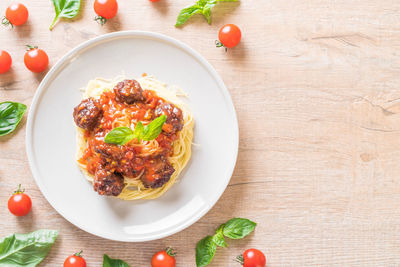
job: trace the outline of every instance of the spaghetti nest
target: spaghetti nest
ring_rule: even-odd
[[[137,80],[145,92],[174,105],[182,111],[183,119],[183,127],[171,137],[166,135],[164,139],[158,138],[150,141],[136,140],[128,143],[129,148],[139,152],[130,160],[135,160],[135,157],[146,158],[158,153],[162,147],[168,146],[169,150],[166,158],[174,170],[168,181],[160,187],[153,188],[143,183],[141,178],[144,174],[145,170],[138,170],[135,177],[123,175],[124,186],[121,192],[117,197],[125,200],[148,199],[154,199],[160,197],[176,183],[180,174],[188,162],[191,156],[191,147],[193,136],[194,120],[191,112],[188,107],[180,98],[186,95],[178,88],[172,90],[163,83],[149,76],[145,76]],[[77,150],[76,159],[79,166],[89,181],[93,183],[95,179],[94,170],[99,163],[93,160],[88,162],[87,157],[91,152],[91,141],[95,138],[89,134],[89,132],[77,126]],[[83,97],[85,99],[91,98],[98,99],[108,94],[112,94],[114,87],[120,82],[124,80],[124,77],[118,77],[112,80],[108,80],[101,78],[91,80],[86,88],[84,88]],[[140,120],[129,114],[129,110],[122,110],[110,122],[110,129],[118,127],[129,127],[133,130],[139,121],[145,125],[149,124],[150,120]]]

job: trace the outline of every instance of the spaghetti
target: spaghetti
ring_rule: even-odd
[[[118,164],[126,164],[122,166],[116,166],[112,171],[122,169],[123,187],[117,197],[125,200],[148,199],[154,199],[160,197],[176,183],[179,176],[191,157],[191,147],[193,136],[194,121],[190,108],[179,98],[184,95],[180,90],[172,91],[163,83],[149,76],[145,76],[137,80],[143,90],[144,104],[135,104],[119,103],[113,91],[122,81],[129,81],[122,77],[118,77],[112,80],[98,78],[90,81],[83,93],[83,99],[92,99],[101,105],[102,110],[101,121],[95,125],[96,129],[91,131],[86,128],[94,126],[88,124],[86,118],[80,120],[81,127],[77,127],[77,151],[76,158],[78,165],[90,182],[96,183],[96,172],[101,164],[111,166]],[[161,105],[172,107],[174,112],[181,112],[183,121],[181,127],[172,128],[177,125],[164,125],[162,133],[155,139],[150,141],[134,140],[123,146],[108,145],[105,149],[101,150],[104,145],[104,135],[112,129],[119,127],[129,127],[133,130],[140,120],[144,125],[148,125]],[[154,159],[162,159],[158,165],[163,164],[162,171],[171,173],[165,183],[148,185],[143,178],[150,173],[159,173],[151,169],[154,164]],[[124,148],[124,155],[117,159],[111,156],[104,160],[104,155],[113,155],[113,150]],[[108,179],[102,187],[109,186]],[[93,117],[97,118],[97,113],[92,112]],[[75,123],[77,121],[74,111]],[[90,113],[85,110],[85,115]],[[154,108],[155,104],[160,106]]]

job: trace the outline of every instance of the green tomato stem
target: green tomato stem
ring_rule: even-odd
[[[81,255],[83,251],[84,250],[79,250],[81,251],[74,254],[74,255],[79,257],[83,257]]]
[[[169,247],[165,249],[166,252],[169,256],[174,257],[178,254],[174,251],[174,249],[170,247]]]
[[[2,20],[2,24],[5,26],[10,26],[10,24],[13,29],[14,25],[4,16]]]
[[[235,260],[237,262],[243,265],[244,261],[243,255],[238,255]]]
[[[20,194],[24,193],[25,189],[21,190],[21,183],[20,185],[19,183],[18,188],[16,191],[15,190],[13,194]]]
[[[101,16],[96,16],[94,20],[102,26],[107,22],[107,19]]]

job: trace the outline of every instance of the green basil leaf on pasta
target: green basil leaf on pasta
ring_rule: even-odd
[[[130,267],[125,261],[118,259],[113,259],[108,256],[109,255],[104,254],[103,259],[103,267]]]
[[[142,123],[142,122],[139,121],[136,126],[133,132],[134,138],[138,138],[136,139],[140,142],[144,129],[144,127]]]
[[[141,137],[142,140],[149,141],[154,139],[158,137],[162,130],[162,128],[167,118],[166,115],[162,115],[155,119],[151,122],[145,127],[144,128],[143,133]]]
[[[130,128],[126,127],[117,127],[112,130],[106,135],[105,140],[104,138],[105,143],[120,145],[123,145],[127,143],[133,139],[134,137],[135,139],[134,132]]]
[[[208,236],[198,242],[196,248],[196,263],[197,267],[201,267],[206,266],[210,263],[214,256],[216,251],[217,245],[213,242],[213,238],[212,236]]]
[[[256,223],[244,218],[233,218],[226,223],[223,229],[223,235],[227,237],[233,239],[239,239],[243,238],[248,235],[255,229],[256,225]]]
[[[134,130],[127,127],[119,127],[115,128],[109,132],[106,136],[104,140],[106,143],[120,145],[124,145],[136,137],[138,141],[142,140],[149,141],[154,139],[158,137],[162,130],[162,128],[165,122],[167,117],[165,115],[161,115],[161,116],[155,119],[144,127],[142,122],[138,122]]]
[[[52,0],[54,7],[56,15],[49,29],[52,30],[55,25],[60,18],[69,18],[69,19],[73,18],[79,13],[81,2],[81,0]]]
[[[7,101],[8,102],[4,102],[0,103],[0,136],[6,135],[14,131],[20,122],[25,112],[27,107],[24,104],[15,102],[11,102]]]
[[[46,257],[57,237],[59,231],[51,230],[46,230],[42,229],[26,234],[13,234],[0,239],[0,266],[14,267],[35,267]]]

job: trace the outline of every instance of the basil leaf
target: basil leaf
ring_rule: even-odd
[[[140,141],[144,130],[144,126],[143,126],[142,122],[139,121],[136,126],[133,133],[135,139],[136,137],[138,141]]]
[[[27,107],[23,104],[22,103],[12,102],[6,101],[8,102],[4,102],[0,103],[0,136],[2,136],[10,133],[14,131],[21,120],[25,112]]]
[[[103,267],[130,267],[127,263],[119,259],[111,259],[108,255],[104,254],[103,259]]]
[[[184,25],[189,19],[191,17],[195,14],[202,13],[202,8],[200,7],[196,4],[193,5],[188,7],[187,7],[181,10],[177,18],[177,20],[175,26],[178,27]]]
[[[55,10],[56,15],[49,29],[52,30],[56,23],[60,18],[74,18],[79,12],[80,8],[81,0],[52,0]]]
[[[208,24],[211,24],[211,10],[217,3],[218,2],[236,2],[239,0],[207,0],[207,2],[204,6],[202,12],[202,13],[205,17],[207,20]]]
[[[148,141],[152,140],[158,137],[162,130],[162,128],[166,120],[166,115],[162,115],[155,119],[151,122],[145,127],[144,126],[143,134],[141,139]]]
[[[205,17],[207,20],[208,24],[211,24],[211,8],[213,8],[216,4],[217,0],[211,0],[207,1],[207,2],[203,8],[202,13]]]
[[[113,129],[106,135],[106,136],[104,140],[105,142],[106,143],[119,145],[123,145],[127,143],[132,140],[135,136],[134,137],[134,133],[130,128],[126,127],[118,127]]]
[[[208,236],[198,242],[196,248],[196,263],[197,267],[202,267],[207,265],[210,264],[210,263],[214,256],[216,251],[216,243],[213,242],[213,237],[209,236]]]
[[[52,230],[38,230],[32,233],[24,234],[13,234],[4,238],[0,240],[0,266],[11,267],[34,267],[38,265],[46,256],[54,243],[58,235],[58,231]]]
[[[193,5],[185,8],[181,10],[177,18],[177,20],[175,26],[177,27],[181,26],[185,23],[195,14],[196,14],[200,13],[204,15],[207,20],[208,24],[211,24],[211,9],[215,6],[217,2],[236,2],[240,0],[199,0]]]
[[[224,229],[225,224],[222,224],[217,230],[213,237],[213,242],[218,246],[223,247],[227,247],[227,244],[224,238],[223,231],[223,227]]]
[[[154,139],[158,137],[162,130],[162,127],[165,122],[167,117],[165,115],[161,115],[161,116],[155,119],[151,122],[145,127],[143,126],[142,122],[138,122],[134,130],[134,131],[127,127],[118,127],[113,129],[108,133],[104,139],[105,143],[123,145],[127,143],[133,139],[137,137],[138,141],[142,140],[149,141]]]
[[[223,235],[229,238],[234,239],[239,239],[243,238],[249,234],[255,229],[256,225],[256,223],[244,218],[233,218],[226,223],[223,229]]]

